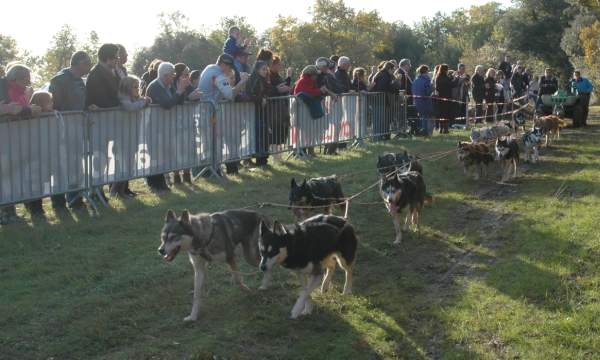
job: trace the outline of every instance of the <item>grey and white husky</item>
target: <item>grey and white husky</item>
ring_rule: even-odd
[[[523,134],[522,139],[524,145],[525,155],[525,161],[535,163],[539,160],[539,147],[541,144],[542,139],[544,135],[540,127],[535,126],[530,130]]]
[[[184,321],[193,321],[197,320],[200,303],[201,291],[205,277],[206,263],[215,260],[226,262],[231,270],[235,282],[244,289],[248,289],[243,282],[235,261],[236,249],[241,246],[244,258],[248,264],[258,268],[260,260],[260,255],[258,251],[258,244],[260,224],[269,221],[262,215],[256,212],[247,210],[230,210],[210,214],[204,213],[191,215],[185,210],[178,219],[173,211],[169,210],[166,215],[165,223],[161,232],[161,244],[158,251],[166,261],[171,262],[180,251],[186,251],[193,266],[195,279],[193,297],[193,303],[190,315],[184,318]],[[265,272],[260,289],[266,289],[271,277],[271,272]]]

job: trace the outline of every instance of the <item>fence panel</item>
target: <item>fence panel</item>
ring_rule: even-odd
[[[14,121],[7,118],[0,119],[0,204],[7,204],[25,201],[73,191],[79,191],[86,188],[85,168],[86,164],[86,145],[85,141],[86,125],[86,115],[81,112],[71,112],[57,113],[45,114],[36,118]]]
[[[91,185],[96,186],[189,168],[209,163],[210,153],[208,130],[208,117],[210,112],[204,110],[210,104],[202,103],[188,103],[168,110],[155,106],[138,111],[129,112],[118,109],[103,110],[90,113],[90,121]]]
[[[253,156],[261,146],[266,144],[267,129],[266,118],[266,111],[262,108],[256,109],[254,103],[250,102],[225,102],[217,104],[215,131],[215,164],[249,158]]]
[[[269,153],[274,154],[291,150],[291,128],[290,124],[291,118],[290,114],[292,97],[290,96],[278,97],[268,98],[265,107],[267,123],[268,123],[268,147]]]

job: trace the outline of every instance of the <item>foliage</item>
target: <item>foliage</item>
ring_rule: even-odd
[[[11,37],[0,34],[0,65],[5,65],[10,62],[17,59],[18,54],[18,50],[16,41]]]

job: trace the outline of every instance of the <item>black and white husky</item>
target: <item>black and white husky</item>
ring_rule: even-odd
[[[264,216],[256,212],[247,210],[231,210],[210,214],[206,213],[191,215],[185,210],[178,219],[174,212],[169,210],[166,216],[165,223],[161,232],[161,244],[158,251],[163,257],[165,261],[171,262],[180,251],[186,251],[193,266],[195,278],[192,309],[190,315],[184,318],[184,321],[193,321],[197,320],[200,303],[201,292],[205,277],[206,263],[216,260],[224,261],[229,265],[236,283],[244,289],[248,289],[243,283],[240,275],[237,270],[235,249],[241,246],[246,263],[257,267],[260,259],[258,249],[259,226],[267,220]],[[271,277],[270,272],[265,272],[260,289],[266,289]]]
[[[260,269],[268,274],[277,263],[287,268],[308,274],[308,280],[293,308],[290,317],[295,319],[302,314],[311,314],[313,307],[311,293],[319,284],[323,277],[321,291],[325,291],[329,288],[337,263],[345,272],[345,283],[343,293],[348,295],[352,290],[352,268],[356,255],[358,241],[353,227],[342,218],[330,215],[318,215],[299,224],[292,226],[284,226],[276,221],[272,228],[263,223],[260,228],[259,250],[261,255]]]
[[[505,137],[497,139],[495,147],[497,158],[501,163],[502,171],[502,182],[504,182],[517,177],[517,169],[519,161],[519,148],[518,144],[516,140],[509,137]]]
[[[532,163],[536,163],[539,159],[539,146],[541,145],[542,139],[544,136],[540,127],[534,127],[530,130],[529,130],[522,135],[522,140],[524,145],[525,155],[525,162],[531,161]]]

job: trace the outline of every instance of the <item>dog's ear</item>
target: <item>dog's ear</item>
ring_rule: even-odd
[[[273,226],[274,228],[273,230],[276,234],[281,235],[285,235],[287,232],[285,228],[280,222],[276,221],[275,221]]]
[[[176,221],[176,215],[174,211],[172,210],[168,210],[165,217],[165,221],[168,222]]]
[[[260,235],[267,234],[271,232],[271,231],[267,225],[264,221],[261,221],[260,226]]]
[[[296,188],[297,186],[297,184],[295,178],[292,178],[291,181],[291,188]]]
[[[306,187],[307,186],[307,182],[306,178],[305,178],[302,183],[301,186],[302,187]]]
[[[181,215],[180,220],[179,220],[181,223],[188,224],[190,223],[190,215],[188,210],[184,210]]]

